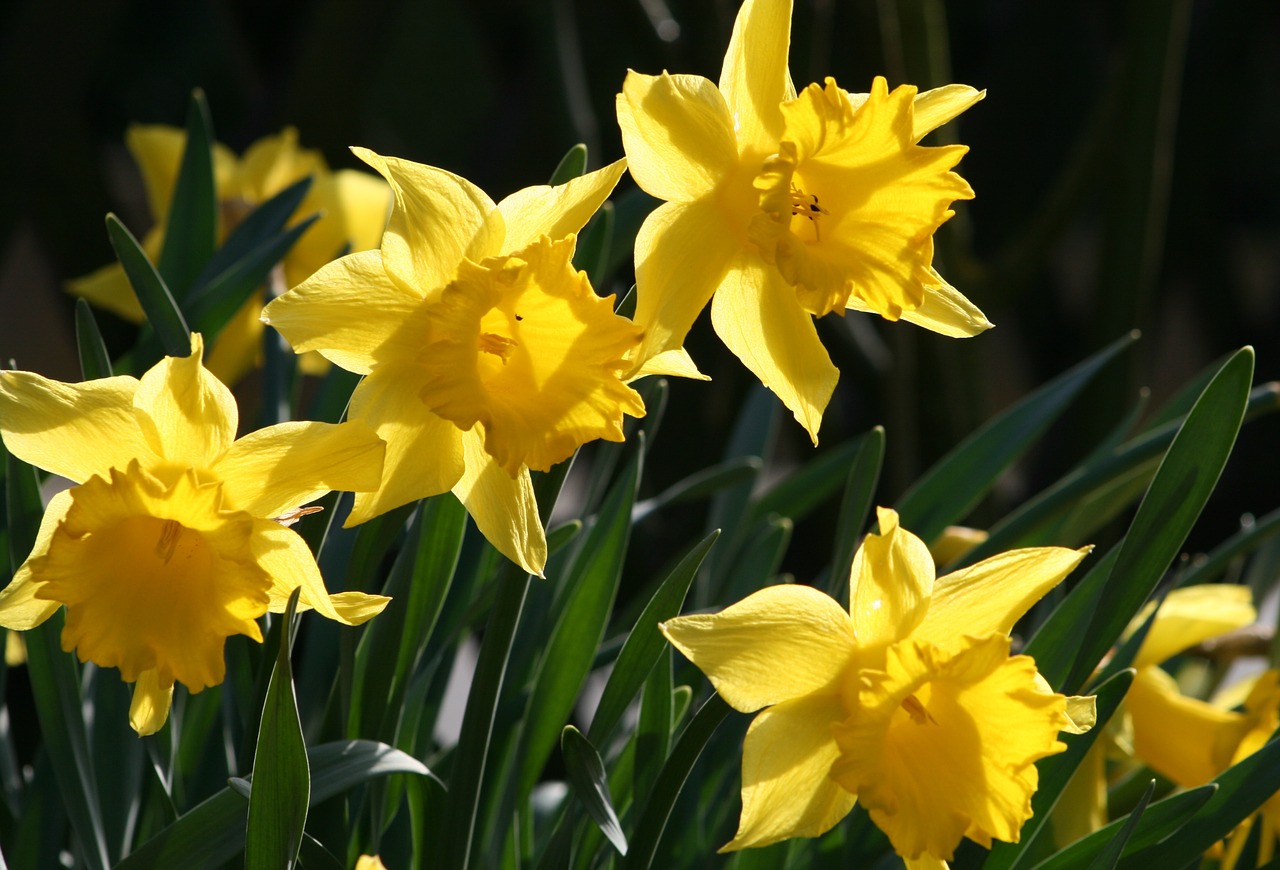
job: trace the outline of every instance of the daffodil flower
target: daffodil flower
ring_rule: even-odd
[[[269,611],[282,612],[293,589],[301,589],[299,606],[346,624],[360,624],[383,610],[389,598],[355,592],[329,595],[309,547],[285,522],[300,512],[298,507],[332,490],[367,489],[378,485],[384,447],[366,424],[284,423],[235,439],[238,411],[230,391],[201,365],[202,339],[195,333],[189,358],[165,358],[140,379],[118,376],[69,385],[28,372],[0,372],[0,428],[6,448],[21,460],[73,480],[77,485],[54,496],[45,510],[33,551],[0,596],[0,625],[22,631],[40,625],[62,606],[67,607],[61,645],[84,660],[119,669],[124,680],[136,683],[129,716],[139,734],[155,733],[166,721],[175,681],[196,692],[222,681],[224,639],[237,633],[262,641],[256,618]]]
[[[1257,619],[1249,587],[1230,584],[1207,584],[1172,590],[1164,600],[1135,659],[1136,676],[1125,701],[1132,734],[1132,755],[1182,787],[1203,785],[1262,747],[1280,724],[1280,672],[1270,670],[1233,689],[1226,697],[1205,701],[1183,694],[1177,681],[1158,664],[1206,641],[1252,624]],[[1259,865],[1271,861],[1280,831],[1280,795],[1267,800],[1259,812],[1263,827],[1259,847]],[[1232,834],[1223,866],[1233,867],[1254,820],[1249,819]],[[1130,633],[1149,619],[1152,603],[1131,622]],[[1243,699],[1242,711],[1233,709],[1238,699]]]
[[[649,215],[636,238],[637,323],[645,329],[644,345],[631,359],[637,372],[687,374],[692,365],[680,348],[696,317],[710,300],[713,327],[732,352],[783,401],[814,440],[838,375],[818,337],[813,318],[850,308],[908,321],[951,337],[973,336],[991,326],[982,313],[933,270],[933,232],[951,216],[951,201],[973,197],[969,185],[951,170],[967,149],[961,146],[922,147],[919,140],[983,98],[975,89],[955,84],[920,94],[908,85],[889,91],[883,78],[875,78],[869,94],[849,94],[829,78],[796,94],[787,70],[791,0],[746,0],[739,11],[718,85],[698,76],[628,74],[617,100],[617,113],[630,170],[641,188],[666,202]]]
[[[525,188],[497,203],[465,179],[441,169],[353,149],[390,182],[395,205],[380,249],[340,258],[266,307],[262,318],[280,331],[298,352],[315,350],[340,367],[366,376],[353,393],[348,415],[371,425],[388,444],[382,483],[375,493],[358,493],[349,524],[359,523],[417,499],[452,490],[495,548],[533,574],[543,573],[547,543],[531,487],[530,469],[545,470],[591,439],[623,440],[622,415],[643,416],[643,402],[619,377],[640,338],[640,329],[612,312],[613,297],[599,298],[571,263],[576,234],[608,196],[626,166],[621,161],[561,185]]]
[[[840,821],[859,800],[902,857],[922,868],[949,860],[963,836],[989,847],[993,838],[1016,842],[1037,785],[1036,760],[1064,750],[1059,731],[1078,732],[1093,725],[1093,698],[1067,698],[1050,690],[1028,655],[1009,656],[1010,632],[1018,618],[1077,565],[1087,552],[1048,547],[1010,551],[938,579],[924,542],[899,526],[895,511],[878,510],[880,534],[868,535],[852,563],[849,612],[827,595],[804,585],[771,586],[716,614],[677,617],[660,626],[667,639],[705,673],[725,701],[741,712],[761,711],[747,731],[742,762],[742,812],[736,836],[721,851],[767,845],[787,838],[819,836]]]
[[[331,171],[319,151],[299,148],[297,130],[288,127],[279,134],[254,142],[240,158],[219,142],[213,146],[215,189],[219,207],[219,238],[224,238],[251,210],[299,180],[311,175],[313,180],[306,196],[290,220],[296,222],[318,212],[322,216],[303,234],[282,261],[285,286],[294,286],[345,250],[360,251],[377,247],[390,207],[390,191],[377,176],[354,170]],[[185,130],[162,125],[131,125],[126,134],[126,145],[139,167],[154,225],[142,240],[143,247],[154,262],[163,248],[164,230],[186,141]],[[247,302],[212,344],[207,367],[226,383],[232,384],[255,366],[261,345],[260,299]],[[70,291],[131,321],[141,323],[145,316],[120,264],[112,264],[68,283]],[[310,373],[321,373],[324,361],[316,357],[303,367]]]

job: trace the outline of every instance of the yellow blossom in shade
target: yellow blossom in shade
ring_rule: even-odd
[[[355,866],[355,870],[386,870],[385,865],[381,862],[380,856],[360,855]]]
[[[983,93],[957,84],[922,93],[907,85],[889,91],[883,78],[875,78],[870,94],[850,94],[829,78],[796,94],[787,71],[791,0],[746,0],[739,11],[718,85],[698,76],[629,72],[617,100],[617,113],[631,172],[642,189],[666,202],[649,215],[636,238],[637,323],[645,329],[644,345],[631,357],[634,372],[688,374],[692,365],[681,349],[687,332],[709,300],[716,334],[777,395],[815,439],[838,375],[818,337],[813,318],[850,308],[908,321],[951,337],[973,336],[991,326],[982,313],[933,270],[933,232],[952,215],[951,201],[973,197],[968,184],[951,170],[967,150],[963,146],[922,147],[919,140],[981,99]]]
[[[358,493],[348,525],[363,522],[401,505],[450,490],[462,501],[482,533],[502,554],[540,576],[546,560],[546,539],[532,491],[530,469],[546,469],[592,439],[622,440],[622,415],[643,416],[641,398],[620,378],[629,353],[640,343],[640,331],[628,320],[613,314],[613,297],[597,298],[584,275],[571,267],[575,235],[606,199],[626,167],[622,160],[561,185],[525,188],[496,204],[469,181],[440,169],[355,148],[355,153],[381,173],[394,191],[394,208],[380,249],[342,257],[266,307],[262,318],[280,331],[298,352],[315,350],[344,368],[366,376],[352,395],[349,416],[370,424],[389,446],[381,484],[376,492]]]
[[[130,722],[141,735],[156,732],[167,719],[174,682],[181,682],[194,692],[223,681],[223,641],[236,633],[263,640],[255,619],[268,611],[282,612],[293,589],[301,589],[299,607],[347,624],[360,624],[383,610],[389,598],[356,592],[329,595],[309,547],[288,525],[302,512],[298,507],[334,489],[370,489],[379,481],[384,446],[367,424],[284,423],[235,439],[238,411],[229,390],[201,364],[203,341],[196,333],[188,358],[165,358],[139,379],[121,376],[68,385],[28,372],[0,372],[0,429],[6,448],[21,460],[73,480],[77,485],[55,495],[46,508],[32,553],[0,596],[0,626],[24,631],[41,624],[61,606],[67,607],[61,645],[84,660],[119,669],[124,680],[135,683]]]
[[[994,838],[1016,841],[1037,783],[1034,761],[1063,749],[1058,732],[1086,730],[1093,722],[1092,698],[1067,698],[1050,691],[1028,656],[1009,656],[1009,633],[1018,618],[1077,565],[1087,552],[1048,547],[1006,552],[935,580],[934,565],[922,540],[899,527],[895,511],[878,510],[880,534],[867,535],[851,570],[849,611],[811,586],[771,586],[716,614],[677,617],[662,624],[663,635],[705,673],[727,703],[745,713],[763,709],[749,727],[743,749],[741,818],[736,836],[721,851],[766,845],[791,837],[820,835],[836,825],[859,799],[912,867],[940,867],[965,835],[987,845]]]
[[[218,238],[222,239],[256,207],[308,175],[313,179],[307,194],[290,220],[292,224],[320,212],[320,218],[301,236],[282,261],[284,283],[293,287],[342,252],[367,250],[377,246],[390,209],[390,193],[385,183],[374,175],[356,170],[331,171],[319,151],[299,148],[297,130],[288,127],[279,134],[256,141],[239,158],[221,143],[213,146],[215,188],[219,206]],[[131,125],[126,134],[126,144],[140,169],[154,225],[141,242],[154,262],[163,248],[164,231],[186,141],[185,130],[162,125]],[[252,299],[234,316],[211,346],[208,367],[226,383],[234,383],[256,364],[261,342],[261,300]],[[68,283],[70,291],[133,322],[142,322],[145,316],[120,265],[112,264]],[[323,372],[324,361],[318,357],[305,360],[309,373]]]

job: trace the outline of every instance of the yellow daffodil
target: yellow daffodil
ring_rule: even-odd
[[[469,181],[443,170],[355,148],[355,153],[385,176],[394,193],[394,207],[380,250],[344,256],[266,307],[262,318],[282,332],[297,352],[316,350],[339,366],[366,376],[352,395],[349,415],[372,426],[389,446],[381,486],[375,493],[358,493],[348,524],[360,523],[410,501],[453,490],[493,546],[533,574],[542,574],[547,544],[530,483],[530,469],[543,470],[568,457],[577,446],[595,438],[622,441],[622,415],[643,416],[643,401],[620,377],[626,355],[639,344],[640,332],[630,321],[613,314],[612,297],[597,298],[584,275],[571,266],[576,233],[606,199],[625,167],[622,161],[558,186],[527,187],[496,204]]]
[[[238,411],[230,391],[201,365],[202,340],[196,333],[189,358],[165,358],[139,379],[121,376],[68,385],[28,372],[0,372],[0,428],[6,448],[20,459],[77,483],[54,497],[46,508],[32,553],[0,596],[0,625],[23,631],[41,624],[61,606],[67,607],[62,647],[104,667],[118,667],[124,680],[136,683],[130,715],[134,729],[145,736],[166,722],[175,680],[194,692],[223,681],[223,640],[236,633],[263,640],[255,619],[268,611],[282,612],[293,589],[301,588],[299,607],[348,624],[360,624],[380,612],[389,598],[355,592],[329,595],[308,545],[288,527],[301,514],[299,507],[334,489],[368,489],[378,485],[384,445],[366,424],[284,423],[235,439]]]
[[[355,870],[386,870],[385,865],[381,862],[380,856],[360,855],[355,866]]]
[[[297,131],[289,127],[279,134],[254,142],[239,159],[229,148],[217,143],[213,148],[215,187],[219,205],[219,239],[224,238],[251,210],[304,177],[313,177],[308,193],[290,221],[294,223],[318,212],[322,216],[303,234],[282,262],[285,286],[294,286],[345,250],[360,251],[377,247],[390,207],[390,192],[380,178],[354,169],[331,172],[319,151],[299,148]],[[132,125],[126,133],[126,145],[140,168],[154,225],[141,243],[154,262],[163,248],[164,230],[186,140],[185,130],[161,125]],[[260,351],[262,301],[254,298],[235,315],[211,347],[208,368],[231,385],[253,367]],[[69,283],[70,291],[133,322],[142,322],[144,315],[132,288],[119,264],[111,264]],[[324,360],[314,357],[305,368],[312,374]]]
[[[1256,616],[1248,587],[1229,584],[1207,584],[1174,590],[1166,597],[1134,662],[1139,670],[1125,702],[1131,724],[1133,756],[1182,787],[1201,786],[1262,747],[1280,724],[1280,672],[1271,669],[1227,694],[1228,700],[1205,701],[1183,694],[1176,679],[1157,665],[1196,645],[1254,623]],[[1259,849],[1259,864],[1272,860],[1280,830],[1280,797],[1272,797],[1259,811],[1263,826]],[[1223,866],[1233,867],[1253,822],[1249,820],[1233,833]],[[1130,632],[1149,618],[1151,605],[1134,619]],[[1236,697],[1243,697],[1243,710],[1233,710]]]
[[[908,85],[889,91],[883,78],[875,78],[870,94],[850,94],[829,78],[796,94],[787,70],[791,0],[746,0],[739,11],[718,85],[698,76],[628,74],[617,100],[617,113],[630,170],[642,189],[666,202],[647,217],[636,240],[637,323],[645,329],[644,346],[631,357],[635,371],[688,375],[691,364],[680,348],[699,311],[710,301],[713,327],[728,347],[783,401],[814,439],[838,375],[818,337],[813,318],[851,308],[911,322],[951,337],[972,336],[990,327],[984,315],[933,270],[933,232],[952,215],[951,201],[973,196],[968,184],[951,170],[967,150],[963,146],[921,147],[920,139],[982,99],[982,92],[955,84],[921,94]]]
[[[848,613],[827,595],[804,585],[771,586],[716,614],[677,617],[660,626],[667,639],[706,674],[725,701],[742,713],[764,709],[750,725],[743,748],[742,814],[737,835],[721,851],[761,846],[792,837],[820,835],[838,823],[860,800],[897,852],[916,866],[940,866],[965,836],[989,847],[993,838],[1016,842],[1038,782],[1035,760],[1064,750],[1059,731],[1078,732],[1093,725],[1092,698],[1070,699],[1051,691],[1028,656],[1009,656],[1009,633],[1019,617],[1078,564],[1087,551],[1041,548],[1010,551],[935,580],[935,567],[922,540],[899,527],[895,511],[878,511],[880,534],[868,535],[853,562]]]

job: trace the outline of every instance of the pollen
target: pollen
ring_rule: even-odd
[[[820,240],[819,218],[830,215],[830,211],[821,205],[818,196],[814,194],[807,194],[792,184],[790,196],[791,215],[796,216],[802,216],[806,218],[813,224],[815,233],[815,240]]]
[[[512,350],[517,346],[517,342],[507,337],[491,333],[481,333],[479,337],[479,347],[480,351],[498,356],[505,365]]]
[[[182,533],[182,526],[176,521],[171,519],[163,521],[159,538],[155,550],[155,554],[166,566],[172,558]]]
[[[913,695],[909,695],[902,703],[901,706],[908,714],[914,723],[919,724],[931,723],[936,725],[937,723],[926,707]]]

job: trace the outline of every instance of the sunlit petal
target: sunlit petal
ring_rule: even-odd
[[[230,446],[234,440],[238,423],[238,408],[230,390],[202,365],[203,343],[199,333],[192,333],[192,353],[186,357],[166,357],[144,374],[133,399],[138,424],[147,438],[154,452],[178,467],[204,468],[212,465]]]
[[[364,596],[360,593],[345,593],[341,612],[326,589],[314,556],[304,540],[294,531],[270,520],[256,520],[252,542],[255,561],[271,578],[268,609],[282,613],[292,592],[300,587],[299,610],[314,608],[322,616],[347,624],[357,624],[380,612],[391,599],[381,596]],[[353,621],[350,615],[364,616]]]
[[[48,504],[42,517],[35,542],[29,557],[19,568],[10,582],[0,593],[0,625],[15,631],[24,631],[42,624],[61,606],[60,602],[35,598],[40,585],[35,582],[30,566],[30,561],[46,554],[54,531],[65,516],[72,503],[72,496],[69,489],[55,494]]]
[[[850,612],[859,643],[864,646],[879,646],[904,638],[920,624],[930,606],[930,596],[934,588],[935,568],[927,547],[920,538],[900,527],[897,513],[891,509],[877,508],[879,534],[868,534],[853,558],[850,581]]]
[[[675,617],[659,626],[670,642],[705,673],[725,701],[742,712],[752,712],[765,706],[792,700],[814,692],[832,691],[857,645],[849,617],[834,599],[811,587],[799,585],[772,585],[717,613]]]
[[[794,291],[775,270],[753,258],[742,256],[731,265],[712,302],[712,322],[719,337],[767,387],[775,392],[816,443],[823,412],[834,390],[839,375],[818,337],[812,318],[798,304]]]
[[[142,672],[135,683],[130,708],[130,723],[139,736],[146,736],[156,733],[164,725],[167,720],[172,701],[173,681],[162,683],[156,670],[151,669]]]
[[[916,142],[920,141],[924,136],[952,120],[984,98],[986,94],[985,90],[980,91],[967,85],[951,84],[921,92],[917,94],[914,101],[914,116],[913,137]]]
[[[746,0],[739,10],[721,71],[719,88],[724,93],[741,151],[766,155],[774,151],[783,127],[780,103],[793,96],[787,71],[792,3],[788,0]]]
[[[1248,719],[1241,714],[1220,709],[1203,701],[1182,695],[1172,677],[1155,666],[1140,669],[1125,699],[1132,723],[1135,754],[1152,768],[1181,786],[1188,787],[1205,784],[1228,767],[1235,749],[1249,729]]]
[[[620,160],[554,187],[545,185],[525,188],[503,199],[496,207],[503,216],[506,230],[502,251],[512,252],[537,242],[543,236],[556,240],[579,232],[607,199],[627,167],[626,160]]]
[[[1214,583],[1172,589],[1165,598],[1155,619],[1134,660],[1135,668],[1158,664],[1202,642],[1256,622],[1257,613],[1252,603],[1252,593],[1248,586]],[[1126,637],[1147,621],[1156,605],[1152,601],[1134,617],[1125,633]]]
[[[464,505],[480,531],[497,550],[531,574],[542,577],[547,555],[545,532],[539,513],[528,470],[522,468],[513,479],[483,448],[483,426],[478,424],[473,430],[462,434],[461,441],[465,456],[465,470],[452,490]]]
[[[761,712],[753,721],[744,740],[742,768],[742,811],[737,834],[720,852],[767,845],[791,837],[816,837],[828,831],[850,812],[857,798],[827,776],[840,754],[830,729],[845,716],[837,694],[814,694],[781,703]]]

